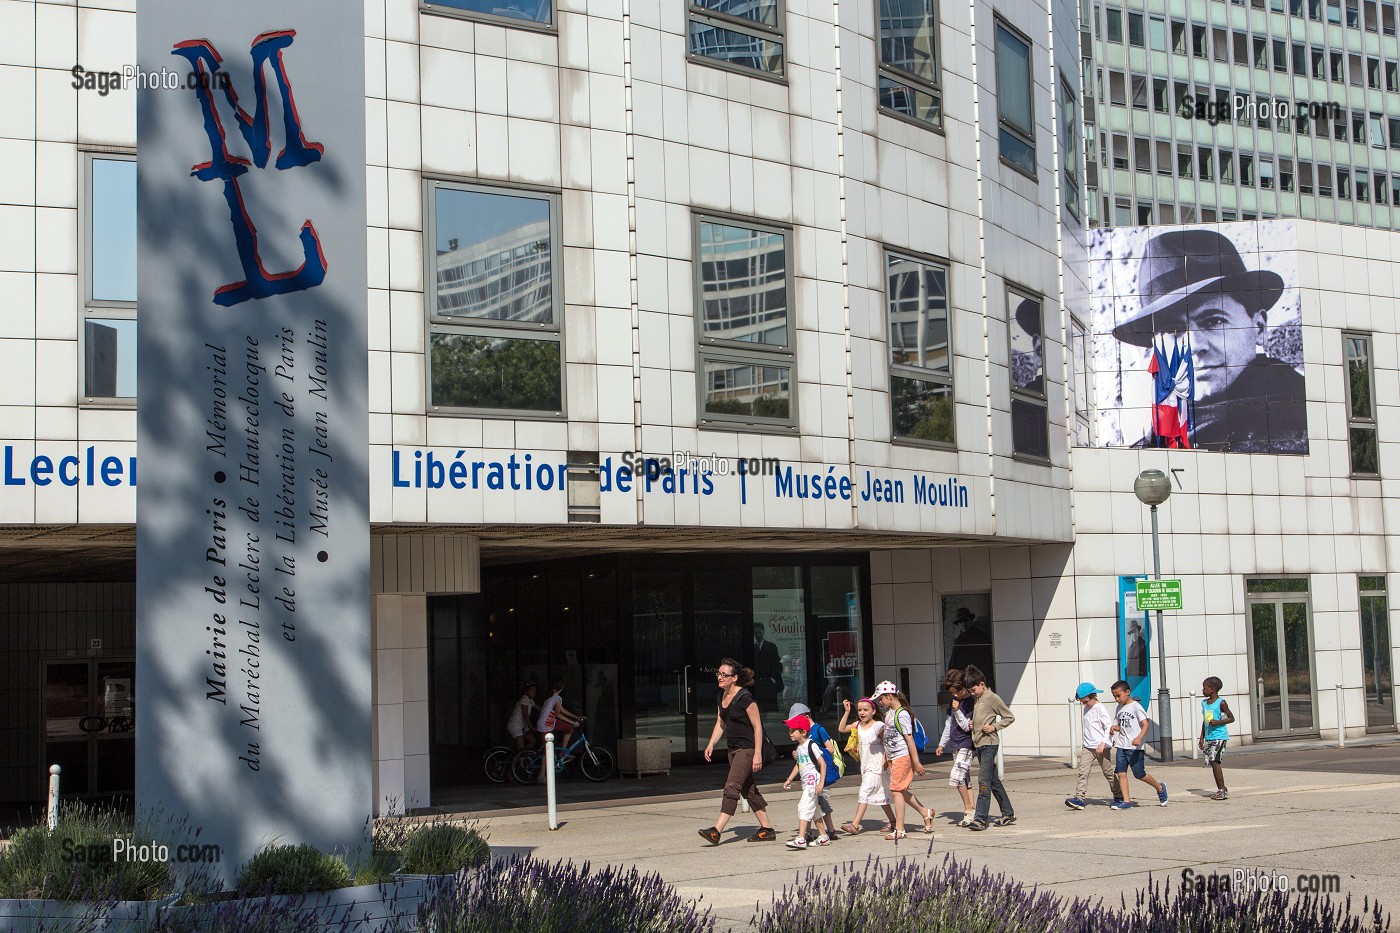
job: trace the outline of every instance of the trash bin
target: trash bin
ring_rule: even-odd
[[[671,762],[671,739],[664,737],[639,736],[634,738],[623,738],[618,740],[618,772],[625,776],[640,777],[644,775],[668,775]]]

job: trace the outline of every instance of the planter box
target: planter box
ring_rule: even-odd
[[[671,739],[664,737],[652,737],[640,736],[635,738],[623,738],[618,741],[618,769],[620,774],[639,777],[643,775],[660,774],[669,774],[671,763]]]
[[[119,902],[107,906],[48,900],[0,900],[0,933],[147,933],[158,915],[184,929],[206,933],[223,933],[231,929],[231,920],[243,911],[254,912],[269,904],[288,911],[288,916],[302,933],[375,933],[391,929],[416,930],[418,909],[435,883],[447,883],[453,876],[406,876],[382,885],[367,885],[307,894],[231,900],[208,904],[173,906],[157,901]]]

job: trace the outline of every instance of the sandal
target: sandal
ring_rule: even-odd
[[[848,822],[840,826],[841,831],[846,833],[849,835],[855,835],[862,832],[862,828],[852,822]]]
[[[883,834],[887,834],[894,831],[895,827],[893,822],[888,822],[883,825],[879,831]]]
[[[994,826],[1001,827],[1013,825],[1016,821],[1016,817],[1013,813],[1012,815],[1004,815],[999,817],[990,824]]]
[[[923,819],[924,833],[932,835],[934,831],[934,814],[931,807],[923,814]]]
[[[896,840],[907,838],[907,832],[904,830],[899,830],[895,831],[894,830],[884,835],[884,839],[891,841],[898,841]]]

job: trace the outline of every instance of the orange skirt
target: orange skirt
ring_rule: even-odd
[[[907,755],[899,758],[892,759],[890,765],[890,790],[896,792],[907,790],[911,786],[913,778],[913,770],[911,760]]]

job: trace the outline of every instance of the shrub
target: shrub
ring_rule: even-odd
[[[1228,889],[1208,891],[1150,881],[1130,908],[1125,897],[1118,906],[1042,893],[982,868],[979,872],[949,855],[940,863],[922,863],[909,859],[883,866],[878,858],[821,870],[809,869],[796,885],[782,889],[769,908],[758,910],[751,923],[762,933],[861,933],[873,928],[921,930],[925,933],[1154,933],[1383,933],[1390,925],[1380,905],[1364,900],[1360,914],[1353,914],[1351,898],[1339,902],[1322,895],[1292,895],[1285,891]]]
[[[490,851],[485,839],[474,830],[447,823],[437,823],[424,826],[409,834],[400,853],[404,871],[415,874],[452,874],[466,868],[484,864],[489,858]]]
[[[527,858],[515,858],[488,870],[460,875],[429,898],[419,910],[419,927],[441,933],[514,933],[523,929],[539,933],[606,930],[617,933],[709,933],[716,925],[708,910],[700,912],[696,901],[681,898],[659,875],[611,866],[594,873],[589,864],[547,863]]]
[[[268,846],[256,854],[239,870],[236,885],[240,892],[259,895],[278,894],[298,894],[310,891],[321,891],[350,886],[352,882],[351,874],[345,862],[337,856],[325,854],[307,843],[295,845]]]
[[[49,832],[45,823],[15,831],[7,848],[0,853],[0,898],[46,898],[60,900],[147,900],[169,896],[175,882],[169,864],[161,861],[113,860],[114,843],[119,837],[135,845],[149,844],[152,840],[133,834],[131,818],[115,809],[74,803],[62,807],[55,831]]]

